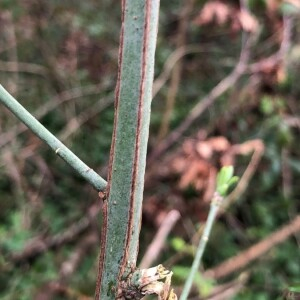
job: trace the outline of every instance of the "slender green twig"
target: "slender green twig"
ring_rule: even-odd
[[[201,237],[197,250],[189,275],[185,283],[182,293],[180,297],[180,300],[186,300],[189,294],[195,276],[199,268],[202,257],[208,240],[210,235],[211,230],[218,212],[221,202],[222,204],[223,197],[221,196],[216,192],[213,198],[211,203],[211,207],[209,213],[208,218],[206,222],[202,237]]]
[[[230,187],[239,180],[237,176],[233,176],[234,170],[232,166],[224,166],[219,172],[217,176],[216,190],[213,196],[210,209],[203,233],[199,243],[195,257],[188,277],[186,281],[181,295],[179,300],[186,300],[189,294],[195,276],[200,265],[205,248],[211,232],[212,227],[216,218],[218,211]]]
[[[83,162],[50,132],[35,118],[15,99],[0,85],[0,102],[4,104],[10,111],[26,125],[41,139],[47,144],[49,145],[52,150],[66,162],[76,171],[92,185],[96,190],[100,191],[104,191],[106,187],[107,183],[103,178],[98,175],[95,171],[90,168]]]

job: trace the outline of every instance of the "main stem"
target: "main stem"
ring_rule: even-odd
[[[115,118],[110,160],[110,167],[108,180],[107,201],[104,197],[104,221],[101,240],[101,251],[99,263],[99,269],[95,299],[122,299],[124,294],[122,283],[125,278],[135,268],[138,250],[138,241],[140,228],[147,146],[149,127],[155,52],[159,6],[159,0],[122,0],[122,25],[120,41],[118,83],[116,88],[115,111]]]

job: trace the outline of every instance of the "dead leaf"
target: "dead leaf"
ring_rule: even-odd
[[[247,32],[255,32],[258,30],[259,24],[257,20],[254,15],[244,9],[240,9],[237,7],[233,6],[228,3],[224,3],[220,1],[210,1],[205,4],[197,17],[195,18],[194,23],[198,25],[206,25],[211,23],[215,23],[218,25],[224,25],[225,23],[229,23],[232,31],[235,32],[239,31],[242,29]]]
[[[207,2],[203,7],[200,13],[197,17],[194,22],[198,25],[204,25],[215,21],[218,25],[222,25],[229,19],[231,12],[231,10],[229,6],[219,1],[210,1],[212,2]]]
[[[240,11],[238,15],[239,21],[243,30],[246,32],[252,33],[257,32],[259,25],[257,20],[252,14],[247,11],[243,9]]]

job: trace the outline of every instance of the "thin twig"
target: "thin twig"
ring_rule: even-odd
[[[82,294],[75,288],[70,288],[67,284],[71,275],[75,272],[78,267],[87,256],[87,254],[94,246],[98,241],[98,236],[94,229],[88,235],[84,237],[79,241],[77,246],[73,252],[69,256],[67,260],[62,263],[59,273],[59,277],[57,280],[47,283],[40,287],[35,298],[35,300],[41,299],[46,300],[50,300],[54,299],[56,295],[64,296],[69,299],[86,300],[92,300],[93,298]]]
[[[236,153],[245,155],[254,149],[254,152],[248,165],[246,169],[234,190],[225,198],[221,208],[222,212],[225,210],[244,193],[247,188],[250,181],[257,168],[265,149],[264,145],[262,141],[258,139],[259,140],[252,140],[239,145],[235,145],[231,148],[234,153],[236,149],[237,151]]]
[[[98,114],[103,110],[105,109],[114,102],[114,98],[112,96],[108,96],[95,103],[95,104],[89,107],[85,110],[81,112],[78,116],[76,116],[70,120],[68,122],[64,129],[58,134],[58,138],[63,141],[64,141],[72,134],[91,118]]]
[[[65,282],[74,272],[83,259],[87,257],[86,254],[89,250],[93,248],[93,246],[99,242],[99,237],[97,232],[94,228],[90,233],[83,237],[81,241],[79,241],[77,246],[71,254],[67,260],[62,263],[59,274],[60,274],[60,278],[59,281],[61,282]]]
[[[36,118],[39,119],[55,109],[57,106],[74,99],[90,95],[97,94],[102,90],[111,87],[104,85],[106,86],[98,85],[90,85],[83,87],[77,87],[73,89],[64,91],[55,96],[50,100],[40,107],[33,113]],[[12,141],[20,134],[24,132],[29,129],[23,124],[18,124],[9,129],[9,131],[0,135],[0,148],[4,147],[8,143]]]
[[[47,71],[45,67],[44,66],[32,63],[21,62],[13,61],[0,61],[0,71],[5,72],[13,72],[11,73],[18,72],[27,73],[44,76],[47,74]]]
[[[270,69],[275,66],[282,62],[285,68],[286,63],[286,58],[291,46],[291,39],[293,24],[293,17],[291,16],[284,16],[283,19],[283,35],[280,47],[278,51],[272,55],[266,58],[264,58],[257,62],[249,65],[247,68],[248,69],[247,71],[251,73],[257,73],[265,69]]]
[[[193,263],[188,277],[186,281],[181,295],[179,299],[181,300],[185,300],[187,299],[194,280],[196,274],[199,268],[204,251],[208,240],[210,235],[211,230],[217,215],[220,206],[223,200],[223,197],[216,192],[212,200],[211,205],[211,209],[210,207],[208,218],[205,225],[202,236],[199,242],[199,243]]]
[[[163,70],[159,76],[154,80],[152,94],[152,98],[154,98],[168,80],[171,74],[173,69],[180,60],[186,55],[194,53],[204,52],[203,47],[203,45],[201,46],[194,44],[189,45],[183,46],[177,49],[173,52],[171,54],[166,61],[164,65]]]
[[[174,226],[179,219],[180,217],[180,213],[176,210],[171,210],[167,215],[161,225],[159,229],[148,248],[141,262],[139,268],[144,269],[149,268],[152,264],[158,257],[159,253],[160,253],[163,246],[167,237]]]
[[[88,214],[84,216],[79,220],[72,224],[68,227],[62,232],[56,235],[47,237],[36,237],[29,241],[22,251],[17,253],[12,253],[10,259],[11,257],[12,262],[17,263],[22,262],[35,257],[44,253],[51,248],[59,247],[74,240],[92,224],[95,220],[100,210],[100,205],[97,203],[90,207]]]
[[[180,83],[182,74],[183,64],[182,60],[180,60],[173,69],[170,80],[170,83],[166,100],[166,108],[163,116],[162,117],[162,122],[159,130],[158,137],[158,141],[160,141],[165,137],[168,132],[172,113],[174,108],[176,98]],[[178,32],[176,39],[176,47],[183,47],[186,43],[186,36],[188,28],[190,13],[192,12],[195,0],[186,0],[182,9],[182,16],[179,21]]]
[[[49,145],[52,150],[66,162],[76,171],[92,185],[96,190],[101,191],[105,190],[107,183],[103,178],[98,175],[95,171],[90,168],[83,162],[72,152],[51,133],[36,119],[19,103],[0,85],[0,101],[26,125],[40,138]]]
[[[18,72],[18,56],[16,44],[17,44],[16,40],[16,36],[15,29],[13,21],[12,14],[10,11],[4,11],[2,17],[4,18],[5,22],[4,28],[5,28],[4,32],[7,40],[7,44],[12,45],[12,47],[8,54],[10,60],[15,61],[16,65],[16,71],[13,75],[8,81],[9,86],[10,84],[10,89],[14,95],[16,95],[18,90],[18,81],[19,77]]]
[[[219,285],[213,289],[212,293],[208,296],[202,299],[203,300],[227,300],[232,299],[232,297],[236,295],[244,286],[248,279],[249,275],[246,273],[242,273],[238,278],[224,284],[220,285]],[[198,296],[196,299],[192,298],[191,300],[198,300]]]
[[[170,146],[180,138],[183,134],[199,117],[205,110],[215,102],[217,98],[221,95],[236,83],[238,79],[242,76],[247,68],[247,63],[249,58],[250,52],[250,47],[252,43],[252,39],[253,38],[249,37],[246,42],[245,47],[243,47],[241,53],[239,62],[231,73],[214,87],[209,94],[199,101],[197,105],[192,109],[185,120],[172,132],[168,135],[166,139],[161,142],[153,151],[149,158],[149,163],[152,162],[162,155]]]
[[[292,235],[300,231],[300,215],[297,216],[293,221],[288,224],[284,226],[279,230],[273,233],[258,243],[252,246],[248,249],[233,257],[229,259],[217,266],[213,268],[206,271],[203,275],[206,277],[217,279],[227,276],[232,273],[247,266],[251,262],[259,258],[268,251],[277,245],[281,244]]]

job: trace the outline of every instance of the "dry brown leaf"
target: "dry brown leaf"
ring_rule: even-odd
[[[241,25],[242,29],[246,32],[252,33],[257,32],[259,25],[257,20],[252,14],[247,11],[243,9],[238,13],[238,18]]]
[[[242,144],[234,145],[233,148],[235,153],[238,154],[243,155],[247,155],[254,151],[255,150],[259,152],[263,152],[264,150],[264,145],[262,141],[258,139],[257,140],[253,140],[245,142]]]
[[[285,66],[280,65],[282,66],[279,66],[276,74],[277,80],[278,83],[282,83],[286,81],[287,77],[287,73],[285,68],[283,67]]]
[[[182,174],[179,184],[179,187],[183,189],[186,188],[194,182],[194,181],[197,177],[199,173],[199,171],[201,172],[199,168],[199,164],[195,163],[192,163],[188,169],[187,169],[185,173]]]
[[[235,155],[234,150],[233,152],[231,148],[228,152],[227,150],[222,156],[221,155],[220,162],[222,166],[227,166],[231,165],[234,166],[235,164]]]
[[[184,153],[187,155],[189,155],[193,153],[194,149],[194,144],[193,140],[186,140],[183,144],[182,148]]]
[[[164,198],[152,197],[148,198],[144,208],[144,212],[153,223],[157,225],[163,220],[170,204],[177,209],[184,213],[188,213],[192,211],[196,217],[203,221],[207,217],[205,208],[211,199],[215,190],[217,173],[220,166],[229,165],[235,166],[235,160],[238,155],[248,155],[253,152],[250,164],[255,171],[258,165],[254,163],[257,156],[260,158],[264,150],[264,143],[260,140],[245,141],[245,143],[232,145],[225,136],[217,136],[202,141],[203,135],[197,136],[193,138],[186,139],[181,148],[176,152],[170,155],[166,160],[162,162],[159,168],[167,170],[158,178],[164,182],[177,180],[177,185],[166,194]],[[187,203],[184,191],[189,187],[192,187],[196,194],[192,198],[194,201]],[[244,185],[238,191],[244,191],[246,185]],[[245,174],[249,173],[248,166]]]
[[[214,150],[218,152],[220,152],[228,150],[231,146],[229,142],[225,137],[221,136],[217,137],[214,137],[209,139],[208,141],[211,145]]]
[[[174,172],[179,173],[183,172],[186,167],[186,165],[187,163],[185,158],[181,157],[177,157],[173,160],[172,165]]]
[[[223,3],[219,1],[210,1],[212,2],[207,2],[203,7],[200,13],[195,20],[195,24],[200,25],[204,25],[210,23],[214,21],[218,24],[221,25],[225,23],[225,22],[229,20],[231,12],[231,8],[226,4]]]
[[[197,152],[202,158],[207,160],[211,158],[213,153],[213,149],[209,143],[207,142],[201,142],[196,144],[196,150]]]
[[[218,25],[223,25],[228,21],[231,25],[231,29],[234,33],[242,29],[247,32],[257,32],[259,25],[257,19],[249,12],[243,9],[239,9],[227,3],[224,3],[220,1],[210,1],[205,4],[199,14],[194,21],[196,25],[204,25],[215,22]]]

